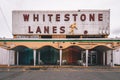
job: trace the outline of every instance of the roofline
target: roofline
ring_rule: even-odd
[[[120,42],[120,38],[73,38],[75,39],[71,38],[72,39],[61,38],[57,39],[59,38],[55,39],[57,38],[51,38],[53,39],[49,38],[44,39],[34,38],[7,38],[3,39],[0,39],[0,42],[4,42],[2,41],[9,42]]]
[[[102,11],[110,11],[110,9],[80,9],[76,10],[12,10],[12,12],[31,12],[35,11],[42,12],[40,11],[45,12],[81,12],[79,11],[85,12],[83,11],[87,12],[85,11],[89,12],[90,10],[90,12],[92,11],[96,12],[99,11],[97,12]]]

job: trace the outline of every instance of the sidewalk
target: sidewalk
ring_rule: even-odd
[[[34,70],[58,70],[59,71],[64,70],[68,71],[72,70],[73,71],[77,71],[82,70],[80,71],[84,70],[93,71],[98,71],[96,70],[100,71],[103,70],[101,71],[106,70],[108,71],[113,70],[120,71],[120,66],[111,67],[109,66],[90,66],[86,67],[82,66],[77,66],[65,65],[61,66],[51,65],[46,65],[42,66],[8,66],[10,67],[6,66],[0,66],[0,71],[21,71]]]

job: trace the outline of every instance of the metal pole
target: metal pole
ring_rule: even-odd
[[[36,50],[35,49],[33,50],[34,54],[34,66],[36,66]]]
[[[17,65],[19,65],[19,52],[17,50]]]
[[[88,50],[86,50],[86,67],[88,67]]]
[[[62,49],[60,49],[60,67],[62,64]]]
[[[103,52],[103,65],[105,65],[105,52]]]
[[[10,65],[10,50],[8,50],[8,68]]]
[[[114,67],[114,50],[110,51],[112,52],[112,61],[111,59],[112,63],[112,67]]]

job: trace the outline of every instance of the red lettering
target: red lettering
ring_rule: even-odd
[[[103,21],[103,14],[98,14],[98,21]]]
[[[60,14],[56,14],[56,21],[60,21]]]
[[[39,15],[37,14],[38,15],[33,14],[33,21],[37,21],[35,20],[39,21]]]
[[[28,28],[28,33],[33,33],[33,31],[31,31],[31,27],[29,25]]]
[[[76,21],[76,17],[79,15],[76,14],[72,14],[74,18],[74,21]]]
[[[57,32],[57,27],[55,26],[53,26],[53,33],[57,33],[56,30]]]
[[[49,33],[49,26],[44,26],[44,33]]]
[[[95,21],[95,14],[89,14],[89,21]]]
[[[49,20],[51,22],[53,14],[48,14]]]
[[[69,21],[70,19],[69,15],[70,17],[70,14],[65,14],[64,17],[65,18],[64,21]]]
[[[29,14],[23,14],[23,17],[24,21],[29,21]]]
[[[81,14],[80,19],[82,20],[80,21],[85,21],[86,19],[86,15],[85,14]]]
[[[65,33],[65,26],[61,26],[60,29],[60,33]]]
[[[41,33],[41,30],[39,26],[38,25],[36,32],[37,34],[38,32]]]

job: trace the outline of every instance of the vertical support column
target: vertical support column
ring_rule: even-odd
[[[17,50],[17,65],[19,65],[19,52]]]
[[[41,61],[40,56],[40,50],[38,53],[38,62],[40,65],[40,59]]]
[[[34,66],[36,66],[36,49],[33,50],[34,56]]]
[[[10,65],[10,50],[8,50],[8,68]]]
[[[114,50],[111,50],[111,59],[112,65],[110,66],[114,67]]]
[[[62,49],[60,49],[59,53],[60,51],[60,67],[62,64]]]
[[[88,67],[88,50],[86,50],[86,67]]]
[[[105,65],[105,52],[103,52],[103,65]]]

